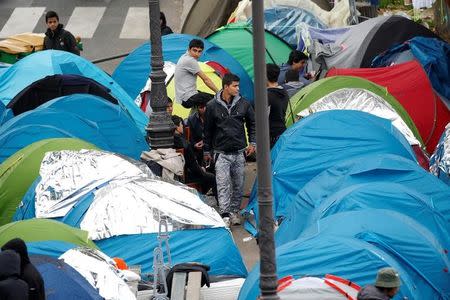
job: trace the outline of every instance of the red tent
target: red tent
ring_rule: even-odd
[[[328,71],[326,77],[340,75],[361,77],[387,88],[388,92],[394,96],[402,105],[408,113],[418,129],[425,144],[427,152],[432,154],[445,128],[446,124],[450,122],[450,112],[439,96],[434,91],[428,78],[421,65],[416,61],[409,62],[384,68],[337,69],[333,68]]]

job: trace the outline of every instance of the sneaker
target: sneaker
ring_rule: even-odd
[[[222,219],[225,224],[226,229],[227,228],[230,228],[231,223],[230,221],[230,217],[223,217]]]
[[[241,221],[239,213],[232,213],[230,217],[231,226],[232,225],[240,225],[241,223]]]

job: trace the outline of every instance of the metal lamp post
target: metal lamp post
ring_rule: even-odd
[[[267,115],[267,111],[268,103],[267,98],[266,77],[265,49],[263,0],[252,0],[253,30],[253,43],[254,63],[255,85],[256,121],[257,159],[257,167],[258,185],[257,189],[259,213],[259,237],[260,259],[260,278],[261,300],[278,300],[277,291],[277,282],[274,237],[274,227],[272,207],[272,193],[271,172],[269,137],[269,127]]]
[[[150,75],[151,83],[151,96],[150,103],[152,110],[150,117],[149,123],[146,128],[147,134],[147,139],[152,149],[165,148],[173,148],[173,132],[175,127],[169,115],[166,111],[167,103],[167,93],[165,83],[166,74],[164,73],[163,68],[164,64],[162,54],[162,48],[160,24],[160,11],[159,0],[149,0],[149,8],[151,55],[151,71]]]

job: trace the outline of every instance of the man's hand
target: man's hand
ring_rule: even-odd
[[[254,145],[250,144],[250,146],[249,144],[245,151],[246,156],[248,156],[252,155],[255,151],[256,150]]]
[[[204,154],[203,159],[207,167],[208,166],[209,166],[211,162],[212,158],[210,154]]]
[[[203,144],[203,140],[200,141],[194,144],[194,148],[198,150],[202,150],[204,142]]]

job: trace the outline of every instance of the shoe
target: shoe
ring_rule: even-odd
[[[223,217],[222,219],[225,224],[226,229],[227,228],[230,228],[231,223],[230,221],[230,217]]]
[[[239,213],[232,213],[230,217],[231,226],[232,225],[240,225],[241,223],[241,221]]]

